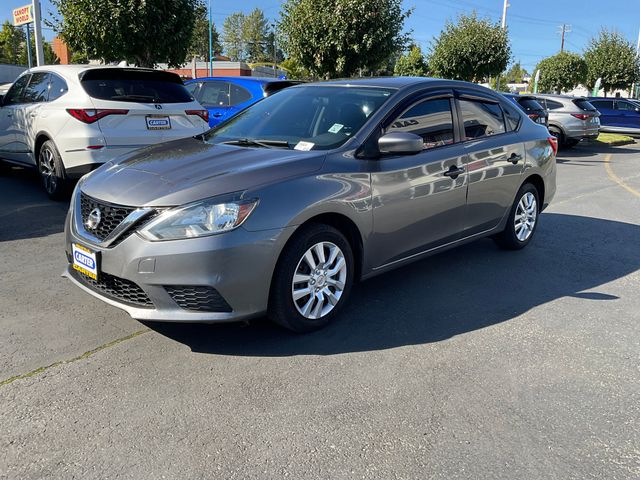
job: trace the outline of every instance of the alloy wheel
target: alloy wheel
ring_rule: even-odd
[[[307,319],[318,319],[330,313],[338,303],[343,294],[347,277],[347,263],[343,252],[338,246],[330,242],[319,242],[308,249],[299,261],[294,273],[291,290],[294,305],[299,313]]]
[[[39,168],[43,184],[46,191],[50,194],[56,190],[58,180],[56,174],[54,153],[48,148],[44,147],[41,151],[39,157]]]
[[[515,232],[516,236],[520,242],[524,242],[532,235],[537,219],[537,202],[535,196],[532,192],[526,192],[519,201],[516,209],[514,221]]]

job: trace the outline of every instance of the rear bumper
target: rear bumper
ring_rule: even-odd
[[[571,139],[593,139],[597,138],[599,134],[600,128],[599,126],[581,127],[577,127],[571,126],[566,128],[564,132],[566,138]]]
[[[138,149],[143,147],[143,145],[136,145],[134,146],[121,147],[113,146],[105,146],[99,149],[89,149],[85,148],[79,149],[72,149],[60,152],[65,166],[65,170],[68,176],[72,178],[78,178],[87,173],[97,168],[101,165],[122,155],[130,153]]]

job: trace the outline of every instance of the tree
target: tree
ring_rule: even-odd
[[[224,50],[226,55],[230,57],[232,61],[238,61],[243,60],[244,55],[243,34],[244,19],[245,17],[243,13],[239,12],[229,15],[225,20],[223,26],[223,36]]]
[[[636,55],[635,47],[618,32],[602,29],[598,37],[591,38],[583,57],[587,66],[586,84],[590,89],[594,87],[598,78],[602,78],[601,85],[605,92],[620,89],[627,89],[640,78],[640,64]]]
[[[407,54],[399,57],[396,62],[394,69],[394,75],[401,76],[426,76],[428,69],[424,56],[419,46],[413,44]]]
[[[247,60],[251,62],[262,62],[274,56],[269,57],[269,53],[272,49],[268,43],[269,37],[269,26],[262,10],[255,8],[252,12],[245,16],[242,28],[242,39],[245,46]]]
[[[190,59],[196,57],[202,60],[209,60],[209,21],[207,7],[203,0],[197,0],[195,16],[194,26],[189,47],[187,51],[187,58]],[[211,25],[212,43],[213,54],[215,55],[223,51],[219,39],[219,35],[214,24]]]
[[[44,61],[46,65],[53,65],[59,63],[59,60],[49,43],[43,37],[42,39],[43,45]],[[28,66],[28,55],[26,47],[26,40],[20,52],[19,61],[20,65]],[[32,62],[35,67],[36,64],[36,56],[35,35],[31,34],[31,42]]]
[[[0,32],[0,63],[16,64],[20,64],[20,57],[26,43],[26,35],[23,29],[13,26],[9,21],[5,21]]]
[[[50,0],[57,9],[61,18],[56,18],[52,25],[72,50],[83,52],[90,58],[102,59],[107,62],[125,61],[146,67],[153,67],[158,63],[165,62],[174,67],[184,63],[192,36],[196,14],[197,0],[156,0],[150,1],[124,0]]]
[[[282,36],[283,50],[293,59],[313,75],[324,78],[349,77],[364,69],[374,70],[385,64],[390,57],[405,45],[407,38],[402,32],[405,20],[411,12],[403,12],[401,0],[287,0],[282,4],[279,28]]]
[[[506,89],[508,83],[523,83],[524,79],[524,76],[529,75],[526,69],[522,68],[520,62],[515,62],[509,69],[506,73],[500,75],[500,82],[499,84],[501,89]],[[491,88],[496,89],[497,87],[496,77],[492,77],[489,83]]]
[[[286,71],[288,79],[299,80],[312,80],[313,78],[310,72],[300,65],[296,60],[291,58],[288,58],[279,63],[279,67]]]
[[[587,67],[586,63],[582,57],[574,53],[566,52],[561,52],[556,55],[544,59],[537,65],[535,70],[540,70],[539,91],[546,93],[558,93],[576,88],[579,84],[585,81],[587,74]]]
[[[502,29],[499,23],[494,23],[486,19],[479,19],[475,12],[470,15],[461,15],[455,24],[448,21],[439,37],[435,39],[428,61],[432,73],[439,77],[471,81],[477,81],[498,75],[505,70],[511,56],[511,50],[507,32]]]

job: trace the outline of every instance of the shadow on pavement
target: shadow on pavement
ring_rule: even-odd
[[[597,164],[604,163],[604,160],[592,160],[588,157],[594,157],[600,155],[612,154],[621,155],[629,154],[638,156],[640,153],[640,148],[628,148],[631,146],[611,146],[597,142],[583,142],[577,146],[567,149],[565,148],[560,150],[557,157],[557,163],[564,164],[575,164],[580,165]],[[584,161],[584,163],[573,163],[576,161]]]
[[[355,288],[350,302],[333,324],[321,331],[306,335],[296,335],[279,328],[262,319],[247,324],[223,324],[217,325],[148,323],[149,327],[163,335],[188,346],[195,352],[216,354],[251,356],[329,355],[351,352],[377,350],[439,341],[509,320],[533,308],[566,296],[576,297],[586,302],[597,301],[615,302],[618,297],[596,289],[606,284],[638,270],[640,265],[637,243],[640,236],[640,226],[613,221],[569,215],[544,213],[534,242],[521,252],[507,252],[498,250],[491,240],[484,240],[429,258],[362,283]]]
[[[50,200],[41,186],[37,172],[33,170],[15,167],[10,173],[0,176],[0,204],[2,208],[0,212],[0,242],[40,237],[62,232],[64,228],[64,222],[69,202],[58,202]]]

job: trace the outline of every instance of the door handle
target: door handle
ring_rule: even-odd
[[[214,113],[212,116],[216,118],[222,117],[224,115],[221,113]]]
[[[451,167],[442,175],[449,177],[453,179],[455,179],[460,175],[464,173],[465,173],[465,171],[464,167],[458,167],[455,165],[451,165]]]
[[[522,156],[519,154],[513,153],[508,159],[508,161],[515,165],[516,164],[522,159]]]

